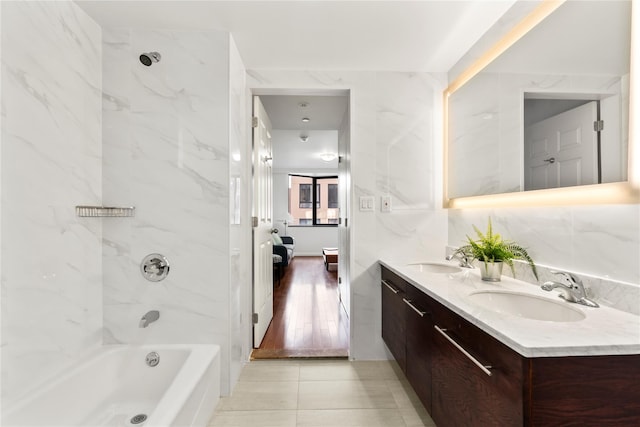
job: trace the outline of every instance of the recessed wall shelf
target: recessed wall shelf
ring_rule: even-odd
[[[82,217],[135,217],[135,207],[116,207],[94,206],[76,206],[76,212],[77,216]]]

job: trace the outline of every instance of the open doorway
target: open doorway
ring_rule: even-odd
[[[349,346],[348,213],[349,182],[348,159],[349,135],[349,97],[347,92],[338,93],[331,91],[324,94],[271,94],[258,96],[271,123],[272,206],[274,257],[273,280],[273,317],[262,340],[254,343],[252,358],[327,357],[348,357]]]

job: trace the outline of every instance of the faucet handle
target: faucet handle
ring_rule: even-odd
[[[555,275],[561,276],[566,278],[571,284],[582,285],[582,282],[580,278],[572,273],[564,271],[551,270],[550,272]]]
[[[561,276],[567,279],[572,289],[577,290],[577,298],[582,298],[586,297],[586,292],[583,284],[581,279],[577,276],[575,274],[563,271],[559,271],[551,270],[551,273],[557,275]]]

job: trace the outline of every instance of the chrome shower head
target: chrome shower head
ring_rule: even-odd
[[[154,63],[160,62],[161,58],[161,57],[160,53],[156,52],[148,52],[150,53],[145,53],[141,54],[139,58],[141,63],[146,66],[150,66]]]

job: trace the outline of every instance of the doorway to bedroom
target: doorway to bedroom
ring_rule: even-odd
[[[272,167],[272,195],[274,239],[273,253],[285,258],[282,266],[274,267],[273,290],[273,317],[260,344],[254,342],[253,359],[322,357],[327,358],[347,358],[349,353],[349,336],[348,237],[348,189],[349,95],[347,91],[328,91],[328,93],[259,95],[271,123]]]

